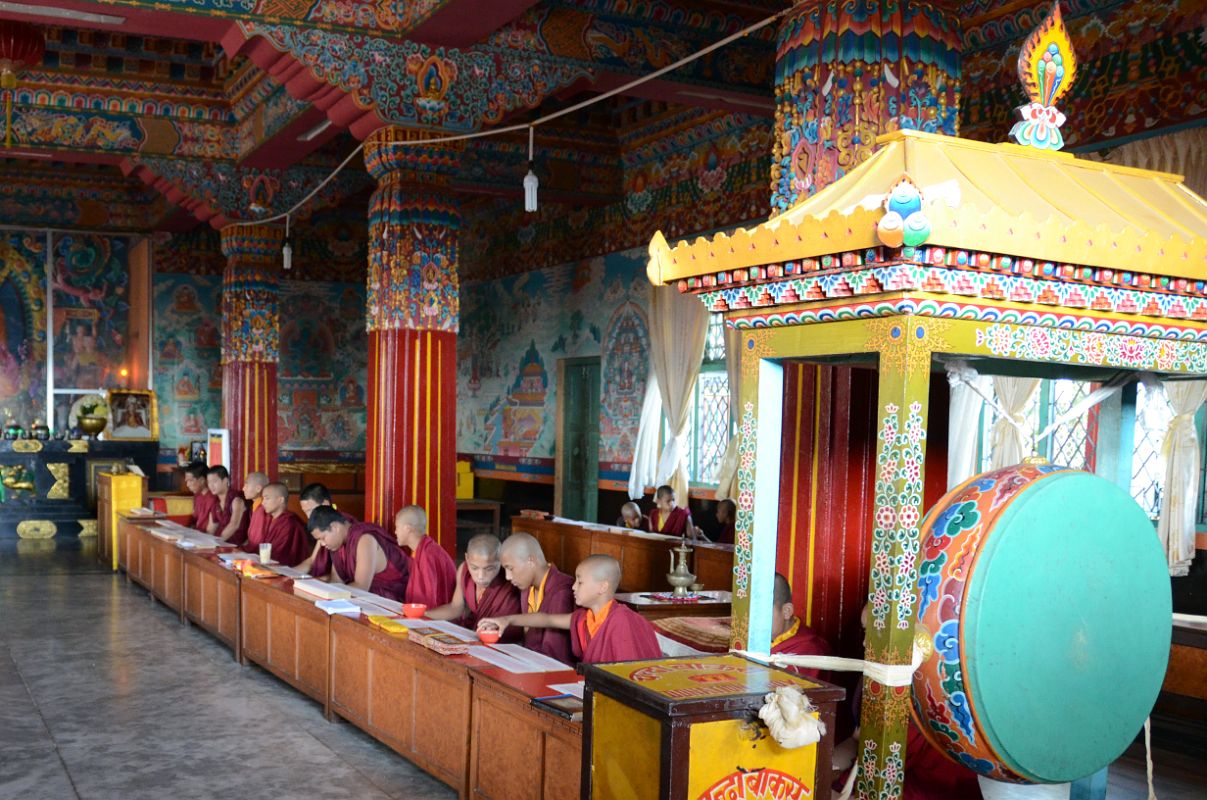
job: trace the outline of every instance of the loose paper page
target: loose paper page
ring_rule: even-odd
[[[537,668],[542,671],[557,671],[570,669],[569,666],[549,657],[518,644],[495,644],[493,648],[507,654],[526,664]]]
[[[530,673],[543,671],[537,668],[527,665],[511,656],[484,645],[470,646],[467,651],[469,655],[513,673]]]
[[[548,688],[552,691],[559,694],[567,694],[575,697],[581,700],[584,698],[584,684],[580,682],[572,682],[574,683],[553,684],[549,684]]]
[[[279,575],[296,580],[312,579],[312,576],[307,573],[298,570],[294,568],[279,564],[275,563],[265,566],[270,570]]]
[[[331,615],[338,614],[352,616],[359,616],[361,612],[361,608],[354,603],[344,599],[336,599],[334,600],[321,600],[315,602],[315,606],[320,609]]]
[[[402,603],[384,597],[365,590],[349,587],[354,598],[370,602],[387,610],[389,615],[398,615],[402,614]]]

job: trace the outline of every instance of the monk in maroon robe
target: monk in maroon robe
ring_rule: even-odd
[[[252,472],[246,476],[242,492],[249,509],[250,519],[248,529],[248,542],[254,540],[261,541],[268,524],[268,518],[262,507],[263,490],[271,483],[264,472]]]
[[[410,568],[410,559],[384,529],[370,523],[349,523],[341,513],[329,506],[319,506],[311,511],[307,526],[318,542],[311,556],[298,565],[297,569],[333,583],[343,583],[397,601],[404,601]]]
[[[232,545],[240,546],[246,542],[250,519],[246,502],[241,493],[233,490],[230,475],[226,467],[219,465],[210,468],[207,472],[207,484],[211,492],[215,497],[215,503],[210,513],[206,532],[222,539]]]
[[[454,621],[459,625],[474,630],[480,618],[503,616],[520,613],[519,592],[506,579],[501,569],[498,537],[487,533],[472,537],[466,547],[465,560],[457,570],[457,587],[449,604],[427,611],[429,619]],[[508,630],[501,640],[507,642],[519,642],[522,633],[519,629]]]
[[[411,570],[405,601],[409,603],[421,603],[432,609],[450,604],[457,586],[456,566],[451,557],[437,542],[427,535],[427,516],[425,511],[417,506],[406,506],[397,513],[395,520],[395,533],[397,544],[411,555]]]
[[[676,503],[676,493],[672,487],[665,485],[657,488],[655,495],[655,507],[649,514],[649,528],[651,532],[674,536],[695,536],[695,531],[689,509],[678,507]]]
[[[735,543],[736,533],[736,503],[730,498],[720,500],[717,506],[716,513],[716,518],[720,528],[715,542],[731,545]]]
[[[500,560],[507,578],[520,594],[520,613],[555,615],[568,615],[574,610],[573,577],[566,575],[547,562],[539,543],[532,535],[522,532],[513,532],[500,546]],[[569,630],[532,626],[523,630],[523,646],[566,664],[573,664]]]
[[[802,623],[795,613],[790,584],[782,574],[776,573],[774,581],[773,596],[773,615],[771,629],[771,654],[780,654],[828,656],[832,654],[832,648],[824,638]],[[786,669],[804,677],[815,678],[823,678],[819,669],[793,666]]]
[[[253,520],[248,532],[248,540],[244,547],[247,552],[259,552],[259,546],[264,543],[271,544],[271,560],[292,567],[305,561],[312,548],[305,524],[299,516],[287,508],[289,495],[288,488],[282,483],[270,483],[261,490],[261,505],[253,515]],[[264,524],[257,527],[257,511]]]
[[[653,626],[638,614],[615,600],[614,596],[621,577],[620,563],[611,556],[596,554],[584,559],[577,568],[574,589],[575,601],[580,607],[570,614],[553,615],[536,613],[479,621],[479,629],[497,629],[503,632],[509,624],[569,629],[573,654],[584,664],[661,658],[662,654]]]
[[[208,469],[205,465],[199,462],[194,462],[185,469],[185,485],[193,495],[193,512],[187,526],[205,533],[215,500],[214,495],[209,491],[206,476]]]
[[[623,505],[621,509],[621,515],[617,522],[617,526],[627,530],[650,531],[649,520],[645,515],[641,514],[640,508],[635,502],[628,502]]]

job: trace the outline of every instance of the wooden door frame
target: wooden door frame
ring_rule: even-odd
[[[599,365],[601,372],[600,388],[602,392],[602,356],[586,356],[557,359],[557,400],[555,442],[555,466],[553,515],[561,517],[563,510],[564,451],[565,387],[565,375],[567,366],[588,365]],[[598,480],[596,490],[598,492]],[[602,397],[600,401],[602,408]]]

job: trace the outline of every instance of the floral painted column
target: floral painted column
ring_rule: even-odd
[[[369,336],[369,398],[366,464],[366,519],[389,527],[397,510],[408,503],[424,507],[429,515],[429,534],[451,553],[455,547],[455,466],[456,342],[459,320],[458,241],[459,207],[447,184],[457,165],[459,148],[446,145],[416,145],[410,143],[434,136],[428,132],[386,127],[371,135],[365,145],[365,165],[379,184],[370,202],[367,325]]]
[[[775,83],[776,114],[771,177],[771,211],[778,212],[824,188],[864,161],[874,151],[876,136],[905,127],[956,136],[958,122],[961,33],[954,3],[875,0],[847,3],[836,0],[808,0],[799,4],[780,26],[777,39]]]
[[[230,431],[231,445],[230,469],[233,486],[240,486],[247,473],[259,471],[275,477],[278,461],[277,375],[279,355],[278,279],[284,232],[282,228],[267,225],[241,224],[222,229],[221,244],[227,263],[223,278],[222,307],[223,426]]]

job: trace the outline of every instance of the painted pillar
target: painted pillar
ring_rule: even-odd
[[[458,242],[459,207],[447,184],[456,167],[460,148],[447,145],[419,146],[408,143],[432,137],[428,132],[386,127],[369,136],[365,148],[366,167],[379,184],[370,202],[367,319],[369,338],[369,397],[366,464],[366,519],[390,528],[396,510],[411,503],[427,509],[430,535],[451,553],[455,548],[455,468],[456,342],[459,319]]]
[[[776,115],[771,176],[771,206],[773,213],[783,211],[846,174],[871,154],[878,136],[904,127],[956,136],[958,119],[961,33],[954,3],[869,0],[851,3],[834,0],[808,0],[799,4],[783,21],[778,31],[775,80]]]
[[[223,278],[222,307],[223,426],[231,432],[231,462],[228,466],[234,487],[241,487],[243,479],[250,471],[261,471],[276,477],[278,460],[277,374],[279,355],[278,279],[284,234],[283,228],[265,225],[246,224],[230,226],[222,230],[221,244],[227,263]]]

